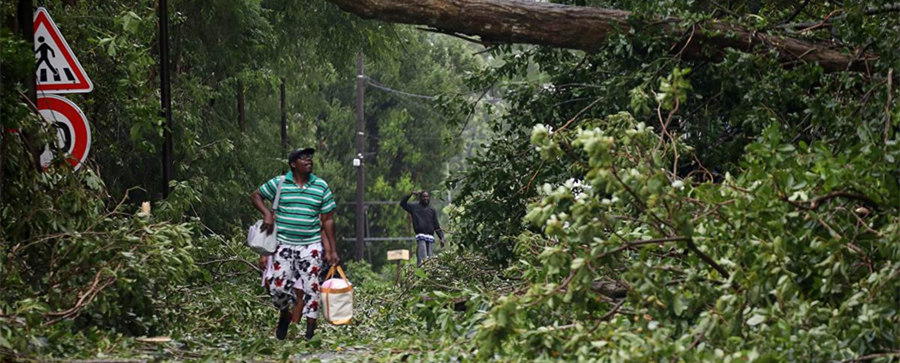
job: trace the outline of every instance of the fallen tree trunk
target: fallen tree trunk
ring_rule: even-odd
[[[611,34],[658,29],[663,33],[683,39],[681,47],[672,47],[687,57],[699,59],[720,59],[726,48],[749,52],[759,47],[763,50],[776,50],[780,61],[786,66],[804,63],[817,63],[829,72],[848,70],[865,71],[869,62],[877,58],[870,54],[845,54],[828,44],[812,42],[795,38],[763,34],[731,24],[712,21],[686,28],[681,26],[682,20],[675,18],[657,18],[648,20],[637,26],[628,11],[513,0],[326,0],[363,18],[399,23],[423,25],[444,33],[478,36],[482,44],[507,43],[523,43],[589,51],[596,50]]]

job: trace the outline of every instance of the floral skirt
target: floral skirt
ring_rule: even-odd
[[[303,316],[313,319],[317,319],[320,302],[319,286],[326,270],[324,266],[323,255],[324,253],[321,242],[307,245],[279,245],[276,253],[269,258],[269,266],[264,274],[263,281],[272,297],[274,306],[280,310],[291,309],[298,301],[295,291],[302,291]]]

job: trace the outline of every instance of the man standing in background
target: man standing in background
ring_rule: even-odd
[[[424,260],[433,256],[433,245],[435,241],[434,235],[437,234],[443,249],[444,245],[444,235],[438,221],[436,210],[430,206],[430,194],[426,191],[420,191],[418,192],[412,192],[400,201],[400,206],[410,214],[412,218],[414,232],[416,233],[417,251],[417,266],[421,266]],[[408,202],[412,195],[417,195],[419,198],[419,204],[410,205]]]

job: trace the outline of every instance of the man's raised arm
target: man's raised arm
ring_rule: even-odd
[[[399,204],[402,208],[408,212],[412,212],[411,208],[409,206],[408,202],[412,195],[417,194],[417,192],[411,192],[411,193],[407,195],[403,198],[400,200]]]

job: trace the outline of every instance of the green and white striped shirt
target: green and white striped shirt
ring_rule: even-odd
[[[303,245],[321,242],[321,224],[319,216],[333,211],[336,206],[332,193],[325,181],[310,173],[310,180],[302,187],[294,183],[292,170],[286,174],[282,189],[278,208],[275,212],[276,219],[277,239],[279,243],[294,245]],[[276,194],[278,184],[281,176],[272,179],[259,187],[260,194],[269,201],[273,201]]]

